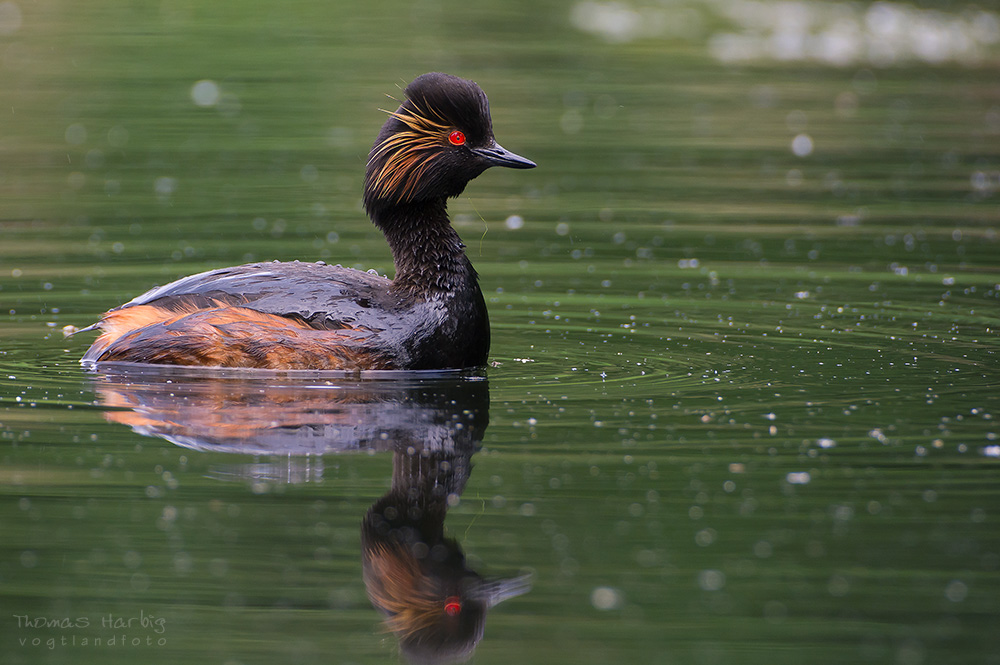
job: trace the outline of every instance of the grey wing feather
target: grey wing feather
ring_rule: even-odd
[[[375,311],[384,311],[391,281],[384,277],[340,266],[296,262],[286,263],[275,262],[250,264],[214,270],[192,275],[153,289],[124,304],[121,308],[149,304],[166,299],[180,299],[196,297],[214,298],[233,304],[239,304],[264,313],[299,317],[321,327],[337,327],[341,324],[361,323],[380,328],[377,322],[367,320],[373,318],[372,304],[379,304]]]

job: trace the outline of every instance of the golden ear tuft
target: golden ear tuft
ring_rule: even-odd
[[[382,163],[370,184],[377,198],[391,198],[394,193],[400,201],[410,201],[414,195],[417,185],[428,169],[449,135],[454,130],[441,115],[432,110],[426,111],[414,105],[412,109],[404,107],[388,114],[406,126],[405,130],[394,132],[373,150],[369,162],[369,167]]]

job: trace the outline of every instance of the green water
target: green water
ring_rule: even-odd
[[[855,59],[837,66],[807,58],[719,60],[719,34],[746,34],[728,12],[740,3],[386,3],[171,2],[0,3],[0,525],[0,661],[7,663],[392,663],[400,649],[365,595],[360,528],[366,510],[391,487],[392,446],[437,424],[472,448],[471,471],[444,524],[475,570],[486,576],[532,575],[532,590],[492,609],[474,659],[480,663],[1000,663],[1000,493],[998,487],[1000,180],[1000,53],[989,37],[995,14],[944,2],[920,5],[802,5],[854,13],[906,7],[903,19],[967,25],[980,38],[978,57]],[[252,260],[323,260],[391,272],[389,252],[360,207],[363,167],[371,141],[404,82],[433,69],[474,78],[489,93],[498,141],[540,164],[534,172],[487,171],[449,208],[482,279],[494,338],[487,380],[423,377],[358,383],[320,377],[86,374],[76,362],[92,337],[63,339],[62,326],[87,326],[104,310],[184,274]],[[456,428],[459,413],[476,414],[476,428]],[[73,622],[70,626],[36,626],[39,617]],[[322,445],[324,455],[288,455]],[[629,24],[623,6],[646,18]]]

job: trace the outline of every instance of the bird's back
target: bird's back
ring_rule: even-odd
[[[148,305],[164,308],[190,303],[208,303],[213,300],[234,306],[245,306],[262,313],[301,319],[316,328],[334,329],[349,327],[359,321],[363,324],[378,325],[379,312],[391,309],[393,299],[389,293],[392,281],[378,274],[323,263],[289,262],[276,261],[241,265],[199,273],[150,290],[113,311],[118,311],[137,306]]]
[[[245,367],[335,369],[393,369],[408,352],[393,323],[403,314],[391,292],[392,281],[375,274],[319,263],[274,263],[244,265],[201,273],[153,289],[106,314],[99,325],[103,333],[83,358],[84,362],[112,361]]]

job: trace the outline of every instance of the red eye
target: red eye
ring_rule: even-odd
[[[465,144],[466,138],[463,132],[456,130],[451,133],[448,138],[449,142],[453,145],[459,146]]]
[[[457,616],[461,611],[461,604],[459,598],[454,596],[446,599],[446,603],[444,607],[445,613],[449,616]],[[460,132],[454,132],[458,134],[464,139]]]

